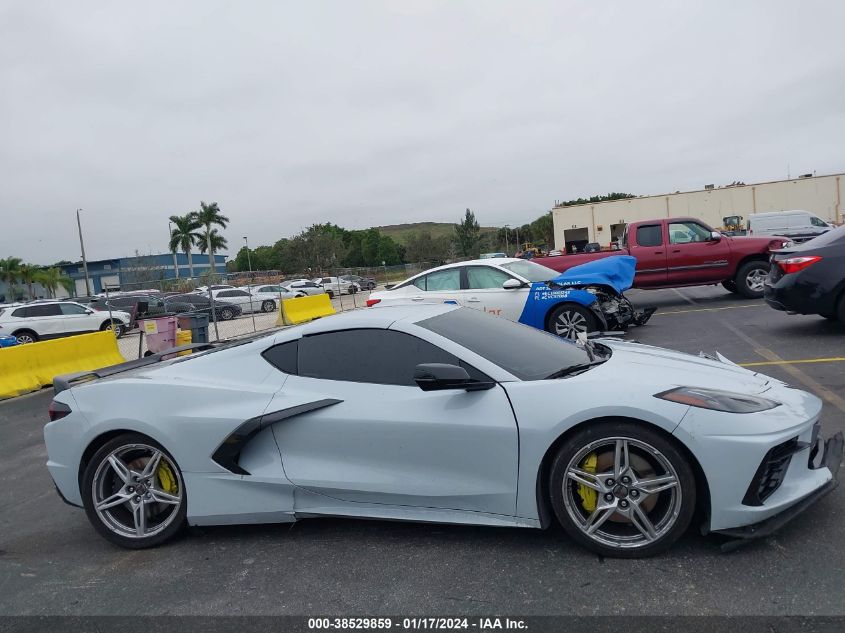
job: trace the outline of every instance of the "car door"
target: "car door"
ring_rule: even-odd
[[[42,338],[49,338],[63,335],[69,332],[65,328],[64,318],[59,303],[53,304],[36,304],[32,305],[27,308],[27,316],[32,325],[32,329]]]
[[[515,510],[518,457],[517,427],[504,390],[498,385],[488,390],[468,392],[464,390],[423,391],[412,381],[415,365],[428,362],[461,363],[456,357],[427,342],[405,333],[380,328],[315,334],[264,352],[267,360],[291,374],[270,405],[268,412],[284,411],[303,402],[320,402],[323,408],[277,422],[273,427],[286,476],[298,487],[345,502],[395,505],[480,511],[513,516]],[[464,363],[472,378],[489,381],[487,377]]]
[[[233,289],[229,290],[225,289],[219,291],[214,297],[222,301],[239,305],[244,313],[254,311],[254,307],[260,306],[260,301],[244,291]]]
[[[496,267],[484,265],[471,265],[463,268],[465,274],[462,286],[460,304],[466,306],[506,318],[513,321],[518,321],[522,313],[530,291],[530,285],[513,289],[504,289],[502,284],[515,277]]]
[[[690,220],[667,223],[669,248],[667,280],[669,284],[690,284],[724,280],[729,276],[730,247],[725,239],[713,240],[711,230],[700,223]]]
[[[623,244],[628,247],[629,253],[637,259],[636,272],[634,286],[643,287],[665,285],[667,278],[667,255],[662,223],[657,222],[646,224],[637,224],[633,237],[626,228]]]
[[[59,306],[63,316],[62,321],[62,329],[66,332],[89,332],[98,330],[103,319],[95,314],[90,314],[88,309],[75,303],[63,302]]]
[[[422,277],[415,280],[408,288],[411,300],[415,302],[443,302],[448,301],[460,304],[462,299],[461,288],[461,267],[452,267],[433,271]],[[415,292],[410,286],[419,291]]]

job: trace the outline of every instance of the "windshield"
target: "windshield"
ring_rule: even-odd
[[[500,266],[515,273],[532,282],[537,282],[548,281],[560,276],[561,273],[542,265],[529,261],[521,260],[521,261],[506,263]]]
[[[539,330],[473,309],[461,308],[417,322],[417,325],[447,338],[487,359],[522,380],[540,380],[577,365],[588,365],[591,360],[585,349],[570,341],[543,331]]]

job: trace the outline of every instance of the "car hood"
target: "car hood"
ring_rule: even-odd
[[[679,386],[688,386],[723,390],[752,395],[763,393],[776,384],[783,384],[765,375],[750,371],[735,364],[723,357],[719,359],[693,355],[658,347],[615,340],[603,339],[602,343],[607,345],[614,351],[608,365],[622,366],[632,375],[647,374],[651,383],[665,384],[669,388]]]
[[[598,285],[610,286],[620,294],[631,288],[636,271],[636,258],[628,255],[615,255],[581,264],[570,268],[552,280],[555,284],[563,286],[575,286]]]

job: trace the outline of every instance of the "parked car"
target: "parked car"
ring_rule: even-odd
[[[507,257],[507,254],[503,252],[492,252],[488,253],[481,253],[479,257],[481,259],[503,258]]]
[[[631,326],[645,324],[656,310],[637,311],[623,293],[631,286],[637,264],[632,256],[618,256],[584,264],[561,274],[534,262],[516,258],[482,259],[450,264],[425,271],[387,290],[370,293],[366,306],[418,303],[451,303],[479,310],[571,339],[597,331],[624,330]]]
[[[609,338],[580,345],[474,310],[441,304],[346,312],[235,344],[209,345],[213,349],[161,364],[159,356],[57,380],[44,434],[50,475],[65,502],[83,508],[95,531],[114,544],[135,550],[168,542],[188,525],[293,522],[309,517],[338,516],[545,529],[557,521],[574,542],[601,555],[627,558],[654,555],[669,549],[699,518],[698,530],[741,540],[765,536],[835,488],[844,445],[841,431],[826,441],[820,437],[821,399],[724,359],[711,359]]]
[[[633,288],[656,288],[679,287],[721,283],[727,289],[749,298],[763,297],[764,281],[770,267],[770,250],[790,245],[790,239],[779,237],[727,237],[696,218],[680,218],[660,219],[631,223],[625,227],[620,250],[539,258],[538,263],[561,272],[580,264],[602,258],[625,254],[634,256],[637,262]]]
[[[210,291],[215,301],[219,300],[239,306],[243,313],[270,312],[274,312],[277,306],[278,296],[268,295],[257,295],[251,294],[245,289],[231,288]]]
[[[210,319],[216,318],[218,320],[226,321],[236,318],[242,314],[242,310],[240,306],[230,303],[222,301],[215,301],[214,306],[214,315],[212,315],[212,305],[210,300],[207,296],[194,293],[186,293],[186,294],[170,296],[164,299],[168,312],[177,313],[194,312],[207,314]]]
[[[281,282],[281,286],[292,292],[312,296],[310,295],[324,294],[326,291],[322,285],[308,279],[294,279]]]
[[[811,239],[828,231],[834,227],[814,214],[804,210],[787,210],[752,214],[748,216],[748,235],[755,236],[765,236],[776,235],[790,238],[793,242],[800,243]]]
[[[233,289],[235,286],[227,284],[215,284],[217,285],[205,286],[199,286],[192,292],[197,293],[203,293],[207,294],[209,290]]]
[[[771,270],[765,284],[765,300],[772,308],[798,314],[817,314],[832,320],[838,320],[845,325],[845,225],[797,246],[779,250],[773,253]]]
[[[110,297],[108,301],[97,302],[91,306],[98,310],[107,310],[109,305],[113,309],[122,310],[132,314],[134,309],[135,319],[147,318],[160,316],[166,314],[168,311],[162,297],[157,295],[149,295],[140,294],[136,295],[119,295],[114,297]]]
[[[332,277],[313,278],[312,282],[322,286],[327,294],[331,297],[343,294],[354,294],[362,289],[355,282],[343,280],[337,277]]]
[[[281,299],[285,299],[305,296],[307,293],[300,291],[292,291],[281,284],[275,285],[268,285],[245,287],[241,287],[241,289],[246,289],[255,295],[265,294],[272,297],[274,294],[277,300],[281,294]]]
[[[11,335],[17,338],[19,343],[23,344],[89,332],[113,330],[117,337],[122,336],[130,325],[130,315],[122,311],[112,311],[111,316],[114,321],[109,322],[109,315],[72,302],[53,300],[55,301],[4,308],[0,312],[0,333]]]
[[[357,275],[345,275],[340,277],[340,281],[347,281],[355,283],[359,289],[373,290],[377,285],[375,278],[369,277],[364,277]]]

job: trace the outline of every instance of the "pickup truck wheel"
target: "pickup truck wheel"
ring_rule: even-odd
[[[554,309],[549,317],[547,327],[548,331],[559,336],[572,340],[576,340],[579,333],[588,333],[597,330],[596,319],[588,309],[575,304],[570,303],[561,305]]]
[[[764,287],[764,283],[770,268],[769,262],[761,261],[750,261],[740,267],[735,278],[735,281],[739,294],[747,298],[757,299],[763,297]]]
[[[723,287],[727,290],[732,293],[738,293],[738,289],[735,281],[731,280],[727,280],[722,282]]]

